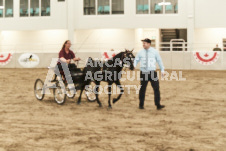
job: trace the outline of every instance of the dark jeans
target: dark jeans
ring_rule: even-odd
[[[152,71],[148,73],[141,72],[140,76],[141,80],[140,79],[141,83],[141,87],[139,93],[140,107],[143,107],[144,105],[146,89],[148,82],[150,82],[154,91],[154,95],[155,105],[158,106],[160,105],[160,97],[159,82],[158,78],[157,73],[156,71]]]

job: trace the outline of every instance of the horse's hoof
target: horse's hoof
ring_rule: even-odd
[[[111,110],[112,108],[112,106],[110,106],[109,105],[108,110]]]
[[[102,108],[102,104],[99,104],[99,107]]]
[[[113,100],[113,103],[116,103],[118,101],[115,97]]]
[[[77,105],[80,105],[81,103],[81,101],[79,101],[78,100]]]

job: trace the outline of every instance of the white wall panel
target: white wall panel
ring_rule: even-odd
[[[196,28],[225,28],[226,26],[226,11],[225,7],[226,5],[226,1],[224,0],[195,0],[195,24]]]

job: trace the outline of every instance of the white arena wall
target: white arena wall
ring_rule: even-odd
[[[167,70],[226,70],[226,52],[220,52],[220,55],[218,60],[212,65],[203,65],[197,62],[194,57],[192,52],[160,52],[164,65]],[[39,65],[34,68],[45,68],[49,67],[53,58],[57,58],[58,57],[58,53],[33,53],[35,54],[39,57],[40,61]],[[89,57],[101,59],[102,57],[102,52],[78,52],[76,55],[80,57],[83,60],[79,62],[79,67],[82,68],[85,66],[85,62],[88,58]],[[3,66],[1,65],[0,64],[0,68],[24,68],[19,63],[18,61],[19,57],[24,53],[14,53],[12,59],[8,64]]]
[[[112,49],[121,50],[125,48],[130,49],[138,49],[142,45],[140,40],[144,38],[151,37],[155,37],[156,45],[156,49],[159,50],[160,38],[161,37],[160,32],[158,28],[139,28],[135,29],[89,29],[75,30],[74,33],[73,50],[78,51],[104,51]],[[17,52],[58,52],[60,49],[64,41],[68,39],[68,30],[61,30],[49,30],[15,31],[0,31],[0,52],[10,51]],[[211,51],[215,48],[217,43],[223,50],[223,39],[226,39],[226,28],[195,28],[194,39],[195,43],[192,44],[191,51]]]
[[[223,39],[226,39],[226,28],[196,28],[195,31],[194,38],[195,44],[193,45],[194,49],[192,50],[199,51],[212,51],[216,46],[217,43],[222,50],[223,48]]]
[[[109,49],[121,50],[125,48],[129,49],[133,49],[135,46],[136,41],[135,40],[135,29],[91,29],[89,30],[76,30],[74,34],[75,40],[75,44],[74,46],[76,51],[89,51],[87,52],[94,51],[102,51],[111,50]]]
[[[195,12],[195,27],[198,28],[225,28],[226,26],[226,21],[225,17],[226,11],[225,7],[226,1],[224,0],[213,0],[215,1],[207,0],[196,0],[194,1],[195,5],[194,4]]]
[[[155,37],[156,43],[156,49],[159,50],[160,33],[158,28],[138,28],[136,29],[83,29],[74,31],[74,39],[72,49],[76,54],[78,56],[85,60],[89,57],[97,58],[101,58],[101,52],[108,51],[112,49],[116,51],[122,51],[126,48],[130,50],[135,49],[134,51],[135,53],[141,49],[142,45],[140,40],[149,36]],[[3,66],[0,65],[0,68],[23,68],[18,62],[19,56],[24,53],[33,53],[38,55],[40,59],[40,64],[35,68],[47,68],[50,64],[52,58],[57,58],[60,50],[64,41],[68,38],[68,30],[61,30],[56,30],[20,31],[0,31],[0,53],[5,52],[12,52],[13,56],[12,60],[7,65]],[[202,65],[195,60],[193,55],[193,51],[205,51],[210,52],[214,48],[217,43],[221,46],[222,42],[222,38],[226,37],[226,28],[219,28],[215,29],[209,28],[202,28],[198,29],[195,29],[195,33],[194,38],[197,43],[191,44],[194,46],[188,51],[181,52],[175,51],[160,51],[166,69],[196,70],[226,70],[226,52],[221,52],[220,57],[217,62],[212,65]],[[85,63],[81,62],[79,67],[84,67]]]
[[[156,37],[156,48],[159,49],[159,41],[160,35],[159,30],[161,29],[155,28],[147,28],[145,29],[140,28],[136,29],[87,29],[75,30],[73,34],[74,36],[74,40],[72,39],[71,41],[73,45],[72,48],[75,51],[104,51],[112,49],[119,50],[124,50],[124,48],[131,49],[135,48],[139,49],[141,45],[141,39],[149,37]],[[0,52],[10,51],[17,52],[45,52],[43,53],[50,52],[58,52],[61,48],[64,42],[64,41],[68,39],[68,30],[61,30],[52,30],[18,31],[0,31]]]
[[[1,31],[0,34],[0,52],[27,52],[44,52],[42,53],[49,52],[57,52],[56,48],[60,49],[63,43],[68,37],[68,35],[67,30],[38,30],[36,31]]]

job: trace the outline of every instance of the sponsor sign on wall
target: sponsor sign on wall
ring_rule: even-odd
[[[104,60],[108,60],[115,56],[118,52],[113,51],[109,51],[107,52],[103,52],[102,55],[102,59]]]
[[[19,57],[18,61],[21,66],[25,68],[33,68],[37,66],[38,66],[40,61],[38,56],[36,54],[30,53],[25,53],[23,54]]]
[[[196,61],[201,64],[204,65],[210,65],[214,64],[218,60],[220,56],[220,52],[216,52],[212,51],[214,52],[208,51],[210,52],[193,52],[193,55]]]

